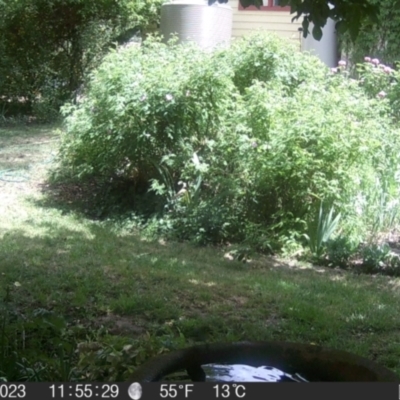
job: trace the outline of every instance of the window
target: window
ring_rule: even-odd
[[[246,8],[243,8],[239,1],[239,10],[246,11],[290,11],[290,6],[281,7],[279,4],[281,0],[263,0],[263,6],[261,6],[258,10],[258,8],[254,6],[250,6]]]

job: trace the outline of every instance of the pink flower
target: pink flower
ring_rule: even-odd
[[[167,101],[172,101],[173,100],[173,96],[171,94],[167,94],[165,97]]]
[[[345,62],[347,61],[341,60],[338,62],[338,65],[341,67],[345,67],[347,63]]]
[[[330,71],[335,74],[336,73],[338,72],[338,68],[331,68]]]
[[[375,65],[379,65],[380,62],[379,59],[375,58],[370,61]]]
[[[392,73],[393,71],[393,69],[387,66],[384,68],[384,72],[388,74]]]
[[[379,92],[377,96],[380,98],[383,98],[387,96],[385,95],[387,95],[385,91],[380,91],[382,92]]]
[[[369,57],[364,57],[364,61],[367,62],[371,62],[371,58]]]

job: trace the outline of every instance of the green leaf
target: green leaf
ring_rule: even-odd
[[[309,22],[308,18],[304,18],[302,24],[303,33],[303,37],[305,38],[308,36],[309,30],[308,32],[309,26]],[[292,21],[293,23],[293,20]]]
[[[315,39],[319,41],[322,37],[322,30],[320,26],[314,25],[312,30],[312,34],[314,38]]]

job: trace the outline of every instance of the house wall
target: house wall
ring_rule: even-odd
[[[261,28],[271,32],[276,32],[279,36],[291,39],[298,42],[300,48],[301,38],[301,34],[298,30],[301,25],[301,18],[293,23],[290,20],[294,17],[290,13],[290,11],[284,11],[244,10],[239,10],[239,0],[229,0],[229,3],[232,8],[233,14],[233,22],[232,37],[240,37],[250,32]]]

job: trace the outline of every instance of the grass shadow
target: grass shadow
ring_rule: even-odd
[[[294,270],[272,267],[263,269],[235,268],[238,262],[225,260],[215,248],[194,248],[185,244],[148,242],[135,235],[120,235],[105,224],[87,223],[75,229],[63,226],[59,221],[47,222],[36,222],[37,236],[17,228],[5,234],[0,243],[1,271],[4,287],[11,287],[16,309],[23,314],[39,309],[45,309],[60,315],[72,326],[83,326],[87,332],[105,329],[112,337],[144,337],[147,331],[156,338],[168,330],[177,341],[182,334],[186,344],[202,342],[273,339],[316,343],[338,348],[347,348],[367,357],[378,351],[377,360],[394,359],[393,353],[400,357],[400,352],[391,347],[391,355],[386,354],[381,335],[394,341],[399,340],[400,324],[397,317],[400,310],[398,301],[399,293],[383,289],[369,279],[348,275],[344,280],[331,280],[314,271]],[[391,368],[400,368],[398,363]]]
[[[122,379],[132,366],[164,351],[196,343],[270,339],[319,344],[360,354],[400,372],[400,292],[398,280],[380,276],[362,276],[320,268],[310,268],[269,257],[259,257],[247,263],[225,259],[220,249],[166,241],[148,241],[131,231],[120,229],[113,223],[100,219],[111,212],[107,208],[98,215],[94,194],[104,195],[111,205],[114,201],[113,192],[95,181],[82,186],[57,187],[44,182],[46,167],[37,176],[42,192],[27,193],[22,183],[23,199],[15,186],[8,186],[13,197],[1,204],[0,247],[0,304],[7,306],[11,339],[33,364],[39,358],[49,360],[53,357],[57,338],[68,343],[71,349],[92,347],[96,350],[70,358],[74,368],[85,368],[84,380]],[[22,321],[28,321],[38,311],[60,317],[66,323],[60,328],[48,330],[48,324],[26,326],[24,348],[31,348],[27,354],[22,349]],[[68,374],[51,374],[51,367],[48,375],[40,375],[41,379],[69,380]],[[129,208],[133,204],[129,184],[125,195]],[[131,346],[131,352],[123,350]]]

